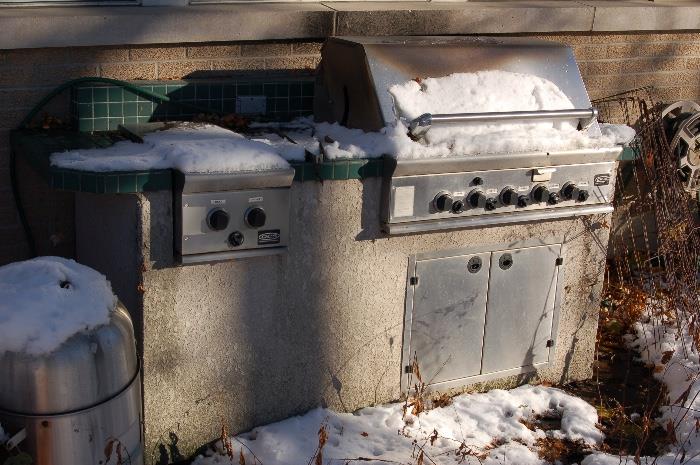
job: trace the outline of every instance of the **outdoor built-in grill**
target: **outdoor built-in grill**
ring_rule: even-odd
[[[431,37],[354,39],[333,37],[324,45],[314,100],[314,119],[375,132],[397,121],[392,94],[406,119],[382,133],[367,134],[330,124],[310,124],[297,139],[279,123],[253,126],[247,136],[255,140],[257,130],[273,132],[298,155],[301,140],[309,153],[265,171],[177,173],[157,190],[94,194],[88,181],[70,183],[72,171],[53,178],[86,188],[76,194],[76,253],[80,261],[106,274],[121,300],[133,310],[143,358],[145,448],[157,461],[160,451],[193,452],[221,428],[220,417],[230,418],[232,431],[243,431],[323,405],[346,411],[398,399],[417,383],[415,366],[430,390],[451,390],[486,382],[490,386],[514,386],[534,379],[559,384],[591,377],[606,256],[616,163],[621,147],[590,141],[601,132],[570,49],[560,44],[519,39]],[[487,111],[545,109],[540,111],[446,115],[471,108],[465,98],[446,111],[439,111],[446,98],[427,108],[402,106],[401,95],[428,94],[430,84],[452,73],[491,70],[509,79],[509,90],[549,87],[558,96],[534,105],[474,105]],[[605,146],[609,148],[519,153],[494,152],[501,147],[515,147],[522,138],[490,139],[517,126],[520,134],[563,134],[557,147]],[[446,133],[445,125],[466,124],[490,122],[478,144],[468,137],[479,127],[461,128],[461,139],[438,158],[423,151]],[[457,147],[482,147],[481,142],[497,141],[488,150],[456,151]],[[220,160],[239,162],[244,154],[233,149]],[[106,181],[123,173],[96,173]],[[389,93],[394,83],[407,94]],[[532,148],[551,141],[539,136]],[[489,87],[501,97],[499,83]],[[425,81],[416,91],[415,77]],[[542,124],[516,125],[523,120]]]
[[[319,92],[324,95],[316,109],[316,117],[371,131],[379,130],[396,119],[394,103],[387,89],[392,85],[413,79],[492,69],[532,74],[548,79],[564,91],[576,108],[571,110],[525,111],[461,114],[425,114],[407,123],[412,136],[419,139],[434,126],[457,124],[501,124],[517,122],[575,121],[580,130],[592,135],[601,135],[596,119],[597,111],[592,107],[571,50],[562,44],[532,40],[450,37],[368,39],[344,38],[332,39],[325,45]],[[396,160],[390,157],[384,195],[382,220],[386,231],[392,234],[542,220],[610,212],[612,192],[611,180],[619,148],[557,152],[475,155],[468,153],[449,159]]]
[[[424,381],[447,387],[536,370],[553,360],[562,295],[563,265],[567,244],[565,224],[554,240],[534,236],[530,241],[500,243],[478,247],[466,242],[455,248],[455,242],[445,250],[409,256],[403,350],[404,386],[408,383],[413,357],[418,357]],[[382,229],[391,236],[480,227],[485,241],[491,236],[488,227],[533,222],[542,227],[555,220],[610,213],[615,169],[620,147],[563,151],[544,151],[529,153],[463,154],[445,158],[403,159],[387,153],[384,174],[381,215]],[[461,124],[498,124],[568,121],[591,137],[601,136],[600,128],[570,47],[557,43],[519,39],[447,37],[334,38],[325,43],[317,88],[316,119],[374,132],[397,121],[397,109],[388,88],[409,81],[461,73],[494,70],[535,75],[555,83],[573,104],[574,109],[488,113],[426,114],[404,122],[413,140],[419,139],[438,126]],[[602,263],[589,263],[595,273],[602,273]]]

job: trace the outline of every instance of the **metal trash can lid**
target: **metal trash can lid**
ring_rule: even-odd
[[[72,336],[53,352],[46,354],[34,355],[18,352],[6,352],[0,355],[0,373],[4,381],[0,384],[0,410],[29,415],[39,414],[43,415],[65,413],[91,407],[116,395],[128,386],[137,373],[138,367],[133,327],[128,312],[119,301],[116,308],[110,315],[109,323]]]

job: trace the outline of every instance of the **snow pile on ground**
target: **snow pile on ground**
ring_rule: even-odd
[[[109,322],[109,317],[117,301],[105,276],[94,270],[70,260],[58,257],[40,257],[27,261],[13,263],[0,267],[0,355],[7,351],[20,352],[36,355],[50,353],[76,333],[89,330]]]
[[[599,123],[600,128],[603,135],[614,140],[616,144],[627,144],[633,140],[636,135],[636,131],[632,128],[626,125],[620,124]]]
[[[317,432],[322,424],[327,425],[328,441],[323,451],[324,464],[344,462],[351,459],[375,463],[390,461],[402,464],[416,463],[416,444],[424,448],[426,458],[424,463],[447,464],[480,462],[484,464],[509,463],[540,465],[544,463],[534,450],[537,439],[545,438],[545,431],[528,429],[522,422],[540,415],[561,415],[561,429],[550,432],[554,437],[583,441],[592,447],[602,441],[604,435],[596,428],[597,418],[596,410],[584,401],[555,388],[539,386],[523,386],[509,391],[497,390],[479,394],[466,394],[455,397],[451,405],[424,412],[417,416],[410,414],[403,418],[403,404],[397,403],[362,409],[354,414],[338,413],[322,408],[313,410],[304,415],[261,427],[237,437],[232,441],[237,459],[241,447],[247,463],[253,463],[251,452],[265,465],[297,465],[309,462],[318,444]],[[229,459],[218,443],[218,452],[198,457],[192,465],[228,464]],[[454,454],[459,450],[465,455]]]
[[[700,355],[693,345],[692,337],[688,331],[688,319],[683,315],[679,316],[685,322],[680,325],[682,330],[672,321],[663,316],[651,316],[647,321],[635,323],[635,335],[629,337],[630,346],[639,352],[642,361],[655,367],[654,374],[667,386],[669,399],[674,405],[661,407],[662,416],[657,420],[668,430],[669,421],[673,426],[676,442],[671,450],[658,457],[641,457],[641,464],[675,465],[684,464],[700,465],[700,381]],[[583,460],[582,465],[603,465],[634,464],[634,457],[622,457],[600,453],[596,453]]]
[[[183,125],[178,127],[146,134],[143,138],[143,143],[136,143],[129,141],[122,141],[106,148],[75,150],[62,153],[56,153],[51,156],[52,165],[68,169],[95,171],[99,172],[162,169],[174,168],[184,173],[223,173],[245,171],[257,171],[289,168],[289,163],[281,156],[284,152],[269,143],[251,140],[240,134],[214,125]]]

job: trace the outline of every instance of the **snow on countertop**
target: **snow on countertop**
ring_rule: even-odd
[[[477,453],[487,455],[484,464],[511,463],[522,465],[540,465],[544,463],[533,449],[537,440],[545,437],[545,431],[528,429],[521,420],[533,419],[537,415],[555,412],[562,416],[561,429],[551,432],[557,437],[583,441],[592,446],[600,443],[604,437],[596,427],[598,417],[595,409],[584,401],[555,388],[540,386],[523,386],[509,391],[495,389],[483,394],[466,394],[455,397],[451,405],[427,411],[417,416],[410,414],[403,418],[403,404],[397,403],[365,408],[353,414],[336,412],[319,408],[297,417],[260,427],[239,436],[232,442],[237,459],[242,443],[255,453],[263,465],[297,465],[309,462],[317,445],[317,432],[322,424],[327,424],[329,436],[323,455],[325,464],[345,463],[349,459],[364,457],[369,464],[377,464],[383,461],[409,464],[417,462],[412,455],[415,440],[425,447],[426,454],[439,465],[459,463],[454,453],[462,442]],[[192,465],[229,464],[229,458],[223,455],[220,442],[218,452],[198,457]],[[247,463],[255,463],[250,453],[244,446],[243,451]],[[428,439],[435,430],[439,436],[432,445]]]
[[[142,170],[175,168],[184,173],[224,173],[244,171],[258,171],[290,168],[282,154],[297,158],[296,152],[290,154],[260,140],[251,140],[240,134],[214,125],[199,125],[187,124],[178,127],[146,134],[143,138],[143,143],[136,143],[129,141],[122,141],[106,148],[75,150],[62,153],[56,153],[51,156],[51,164],[60,168],[101,172]]]
[[[376,158],[386,155],[402,159],[441,158],[445,157],[610,148],[629,142],[634,136],[634,130],[626,126],[601,125],[602,135],[595,124],[590,130],[577,130],[578,120],[487,124],[472,123],[466,124],[434,125],[419,142],[408,136],[407,122],[424,113],[468,113],[573,109],[573,104],[555,84],[538,76],[501,71],[481,71],[474,73],[460,73],[419,81],[413,80],[387,88],[394,100],[397,118],[380,131],[371,133],[345,127],[335,123],[314,123],[307,117],[284,123],[253,123],[250,128],[270,132],[248,137],[214,125],[198,125],[183,123],[179,127],[147,134],[143,138],[145,143],[119,142],[105,149],[76,150],[51,155],[51,164],[62,168],[103,172],[175,168],[185,173],[219,173],[281,169],[290,167],[287,161],[303,161],[307,152],[316,155],[323,151],[324,158],[330,160],[343,159]]]
[[[7,351],[38,355],[50,353],[76,333],[89,330],[109,322],[110,313],[115,307],[117,300],[105,276],[90,268],[68,259],[57,257],[40,257],[31,260],[13,263],[0,267],[0,355]]]
[[[632,128],[626,125],[619,124],[599,123],[600,128],[603,135],[614,139],[616,144],[627,144],[633,140],[636,135],[636,131]]]

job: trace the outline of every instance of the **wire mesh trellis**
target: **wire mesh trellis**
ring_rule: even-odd
[[[700,302],[698,298],[698,257],[700,242],[697,218],[697,203],[680,183],[676,156],[670,149],[662,122],[662,105],[653,101],[653,89],[642,88],[597,101],[602,120],[616,120],[636,127],[637,135],[631,145],[635,155],[634,160],[622,161],[618,174],[615,202],[616,212],[613,219],[608,276],[608,283],[622,283],[643,289],[654,301],[663,302],[668,310],[673,310],[678,323],[687,323],[696,344],[700,341],[700,327],[696,318],[700,315]]]
[[[608,301],[617,303],[611,310],[622,314],[614,317],[631,320],[637,318],[652,320],[662,325],[676,325],[679,345],[684,343],[683,334],[691,335],[690,342],[682,348],[688,354],[700,347],[700,302],[698,294],[698,258],[700,244],[697,201],[684,189],[679,175],[677,154],[670,149],[662,118],[663,105],[655,101],[653,88],[641,88],[595,101],[602,121],[628,124],[636,129],[637,135],[630,145],[635,155],[633,159],[621,161],[616,181],[615,210],[612,221],[604,295]],[[668,428],[672,430],[689,415],[698,415],[687,408],[688,399],[668,399],[662,402],[679,409],[680,413]],[[661,347],[663,335],[654,331],[650,341],[644,341],[644,345]],[[697,384],[697,374],[689,374],[689,380]],[[680,450],[691,437],[681,439]]]

